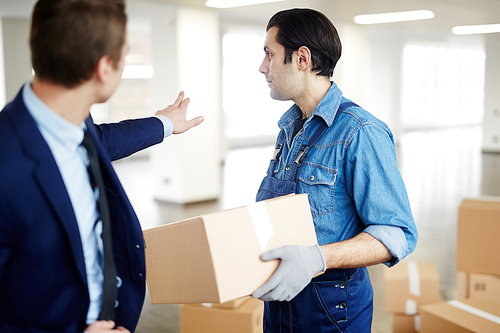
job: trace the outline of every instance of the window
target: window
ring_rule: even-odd
[[[273,145],[279,130],[277,123],[282,114],[291,106],[292,102],[283,102],[271,100],[269,88],[263,74],[259,72],[259,67],[264,57],[263,47],[266,34],[240,33],[232,33],[223,35],[223,74],[222,79],[223,105],[225,124],[225,136],[230,146],[265,144]]]
[[[154,75],[154,70],[152,64],[151,35],[151,27],[150,23],[144,20],[130,20],[128,26],[128,41],[130,48],[125,60],[125,67],[122,75],[122,79],[118,88],[108,102],[94,105],[91,110],[93,118],[96,123],[109,122],[115,122],[123,120],[150,116],[152,115],[151,104],[150,83],[149,79]]]
[[[404,47],[403,58],[403,70],[402,109],[401,122],[405,128],[445,126],[478,123],[482,120],[484,99],[484,77],[485,55],[482,50],[429,47],[414,45]]]

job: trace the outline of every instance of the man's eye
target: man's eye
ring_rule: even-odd
[[[269,60],[271,60],[271,53],[270,52],[266,52],[266,55]]]

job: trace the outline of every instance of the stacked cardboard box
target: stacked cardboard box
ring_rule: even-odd
[[[496,255],[500,250],[500,243],[497,236],[500,235],[500,197],[483,197],[475,199],[464,199],[459,208],[457,247],[457,285],[459,293],[459,300],[474,298],[487,299],[495,301],[500,301],[500,256]]]
[[[259,333],[263,333],[263,310],[264,306],[262,301],[248,297],[237,301],[219,304],[189,304],[181,305],[181,333]]]
[[[483,333],[487,333],[500,332],[500,303],[479,299],[470,299],[462,301],[452,301],[444,302],[423,306],[421,309],[421,328],[420,333],[474,333],[478,332]]]
[[[500,332],[500,256],[496,255],[500,252],[500,242],[498,238],[500,231],[500,197],[484,197],[475,199],[464,199],[459,208],[457,244],[457,277],[458,301],[443,302],[422,307],[421,324],[421,333],[434,332]]]
[[[317,240],[307,194],[296,194],[268,200],[247,206],[205,215],[143,231],[144,232],[147,278],[148,289],[152,304],[219,303],[226,302],[250,295],[270,278],[279,264],[279,260],[265,262],[260,259],[260,253],[285,245],[295,245],[312,246],[317,244]]]
[[[439,292],[439,279],[436,267],[434,263],[419,263],[411,261],[404,261],[385,271],[385,294],[386,312],[393,313],[393,332],[398,333],[419,332],[419,317],[420,309],[423,305],[441,302],[442,298]]]

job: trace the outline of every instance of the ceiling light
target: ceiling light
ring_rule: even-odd
[[[208,7],[221,8],[227,8],[245,6],[258,4],[269,3],[273,2],[284,1],[285,0],[207,0],[206,2],[206,6]]]
[[[486,25],[479,25],[461,26],[457,26],[452,28],[452,32],[457,35],[483,34],[490,33],[496,33],[500,32],[500,24],[490,24]]]
[[[430,19],[435,17],[434,12],[427,10],[418,10],[414,11],[397,12],[376,14],[362,15],[358,15],[354,17],[354,22],[358,24],[373,24],[388,23],[419,20]]]

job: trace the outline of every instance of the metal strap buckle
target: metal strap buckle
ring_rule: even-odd
[[[275,149],[272,159],[272,160],[276,160],[280,155],[283,147],[283,144],[279,144]]]
[[[296,164],[297,162],[297,167],[300,168],[303,161],[305,159],[310,148],[309,146],[302,146],[303,149],[300,150],[297,157],[295,161]]]

